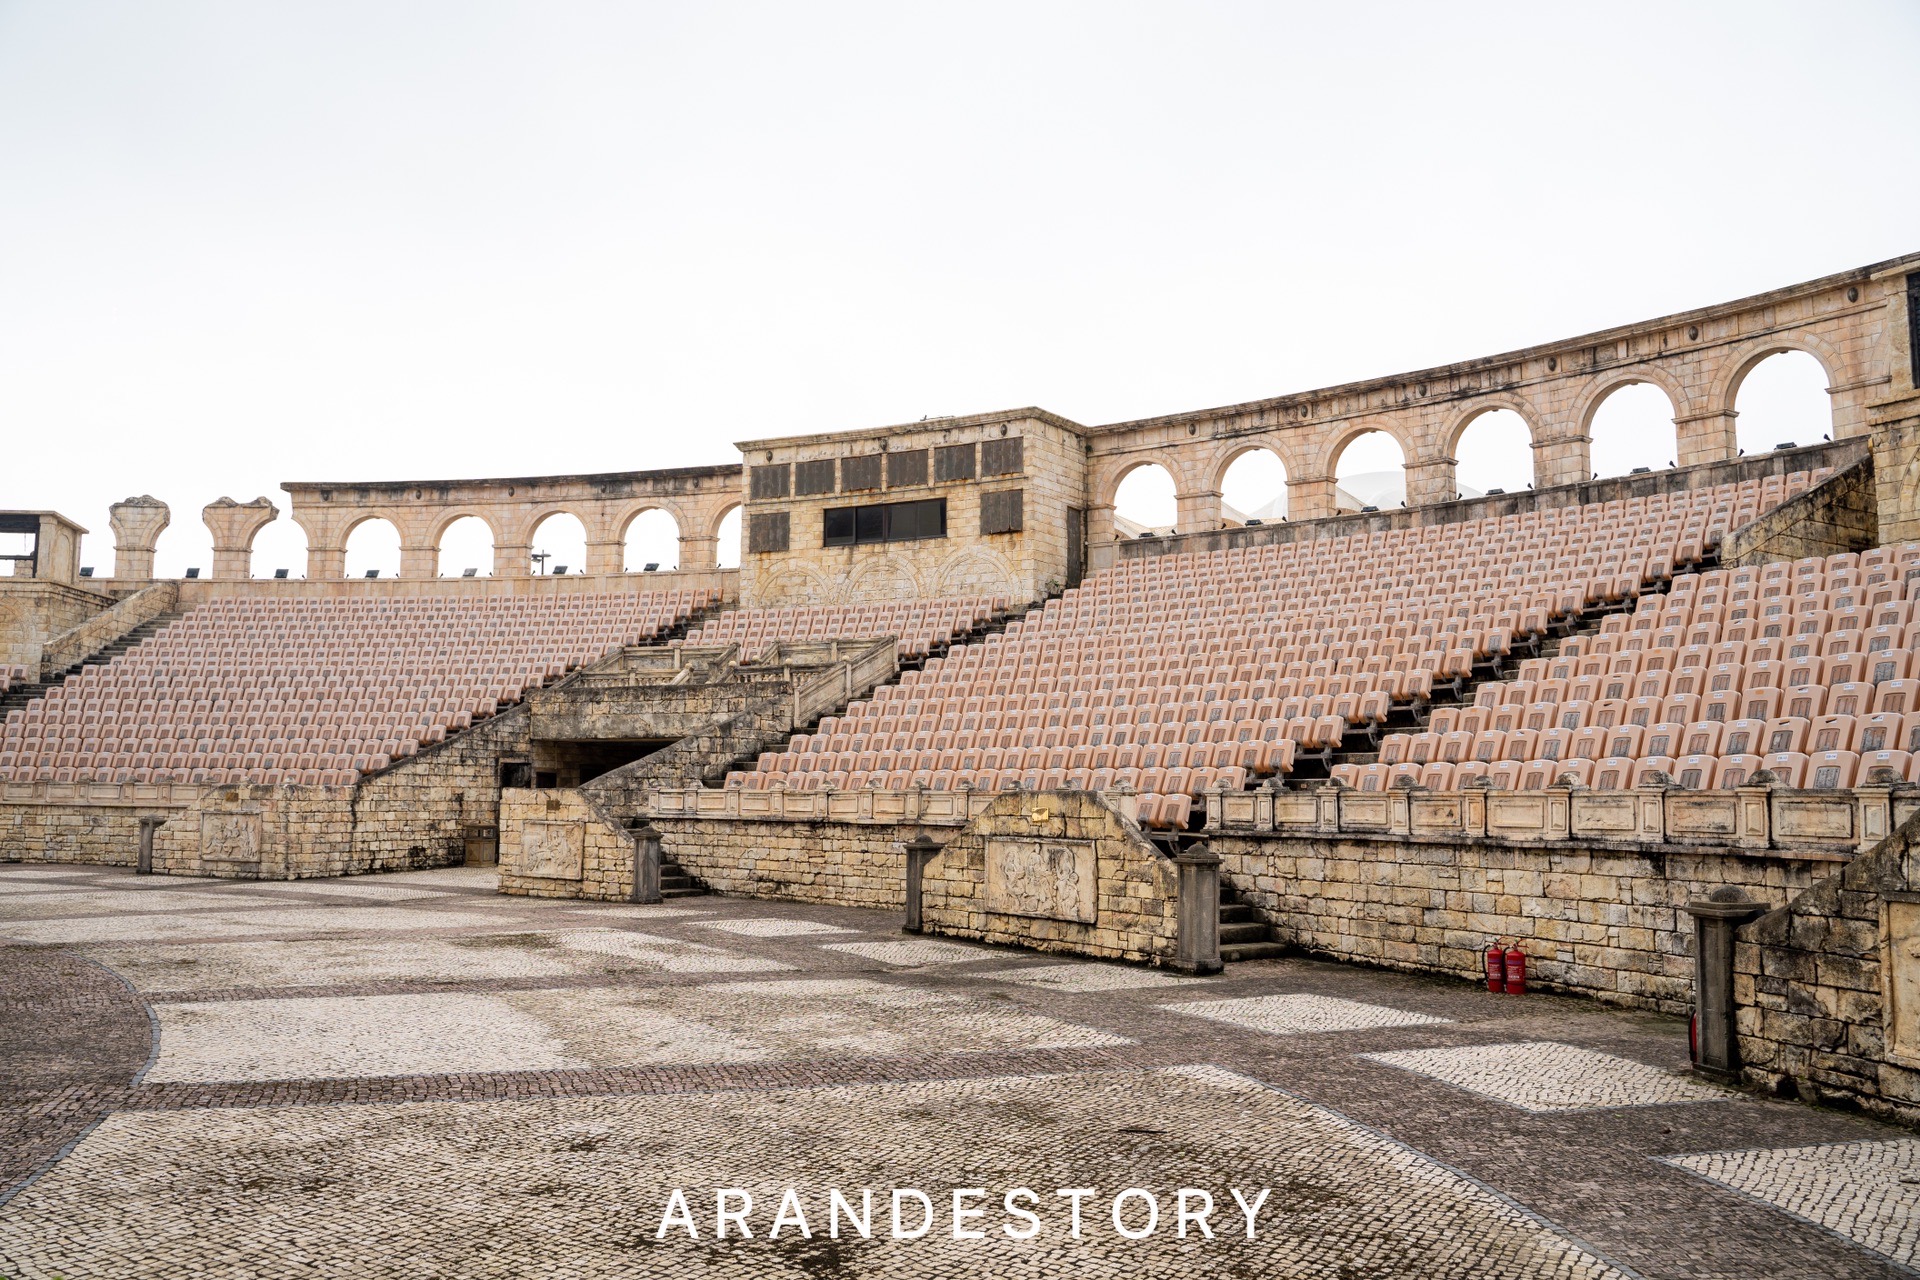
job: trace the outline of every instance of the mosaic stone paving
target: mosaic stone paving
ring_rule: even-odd
[[[1685,1075],[1584,1048],[1552,1041],[1449,1048],[1430,1048],[1361,1055],[1368,1060],[1429,1076],[1461,1089],[1530,1111],[1560,1111],[1724,1100],[1726,1092]]]
[[[1229,1000],[1196,1001],[1161,1005],[1161,1009],[1277,1035],[1288,1035],[1447,1023],[1444,1017],[1310,994],[1292,994]]]
[[[952,964],[993,958],[994,953],[949,943],[933,941],[899,941],[893,942],[837,943],[824,945],[824,949],[853,955],[889,965],[910,966]]]
[[[997,981],[1014,983],[1063,991],[1086,993],[1134,989],[1160,989],[1209,985],[1207,979],[1178,977],[1161,971],[1139,967],[1082,962],[986,972],[977,976]]]
[[[481,1111],[455,1104],[113,1116],[0,1217],[0,1267],[32,1278],[88,1260],[151,1257],[162,1266],[214,1277],[313,1275],[286,1242],[313,1254],[332,1241],[333,1275],[426,1277],[547,1274],[557,1245],[568,1276],[1152,1276],[1176,1264],[1199,1274],[1338,1275],[1349,1258],[1367,1256],[1370,1274],[1599,1280],[1623,1274],[1550,1227],[1430,1160],[1322,1109],[1225,1072],[1198,1069],[680,1097],[524,1101]],[[889,1239],[891,1192],[903,1186],[926,1193],[938,1227],[919,1240]],[[1154,1235],[1129,1241],[1114,1227],[1113,1198],[1135,1184],[1161,1207]],[[714,1239],[714,1189],[731,1186],[753,1197],[744,1223],[755,1239]],[[828,1188],[838,1188],[857,1213],[876,1190],[870,1241],[843,1217],[840,1241],[827,1239]],[[1183,1241],[1172,1220],[1182,1186],[1214,1196],[1210,1241],[1191,1223]],[[1032,1186],[1037,1235],[1024,1242],[1007,1237],[1006,1191]],[[952,1239],[952,1188],[973,1187],[983,1213],[962,1228],[983,1230],[983,1240]],[[674,1189],[687,1189],[691,1226],[654,1239]],[[1229,1186],[1269,1189],[1249,1238]],[[786,1188],[815,1238],[808,1241],[790,1219],[778,1240],[768,1236]],[[1087,1187],[1079,1241],[1059,1188]],[[1130,1197],[1117,1220],[1136,1233],[1146,1226],[1146,1200]],[[1122,1158],[1150,1164],[1152,1174],[1130,1183],[1115,1163]],[[918,1226],[918,1202],[903,1197],[903,1226]],[[206,1192],[217,1189],[231,1216],[215,1213]],[[753,1150],[751,1169],[730,1153]]]
[[[12,899],[12,889],[0,887],[0,921],[40,921],[48,918],[145,911],[168,911],[231,907],[236,903],[233,897],[208,893],[154,891],[102,892],[68,889],[51,898],[30,893],[22,899]],[[0,933],[12,934],[13,928],[0,923]]]
[[[1872,1251],[1909,1266],[1920,1264],[1920,1138],[1890,1141],[1831,1144],[1784,1149],[1730,1151],[1670,1158],[1669,1163],[1824,1227]]]
[[[1680,1107],[1638,1105],[1690,1096],[1683,1022],[1558,997],[1493,997],[1474,985],[1290,958],[1237,965],[1208,978],[907,936],[893,913],[712,897],[648,906],[499,897],[491,868],[285,885],[138,877],[116,868],[0,868],[0,902],[98,897],[107,909],[70,917],[29,910],[0,934],[0,1275],[13,1280],[276,1276],[612,1279],[633,1276],[863,1276],[1325,1277],[1334,1280],[1640,1275],[1661,1280],[1890,1280],[1913,1260],[1913,1137],[1857,1117],[1720,1090]],[[877,1239],[829,1238],[821,1217],[830,1188],[875,1191]],[[926,1191],[939,1222],[923,1239],[886,1239],[887,1194],[898,1184]],[[752,1191],[754,1240],[713,1239],[716,1189]],[[1182,1187],[1213,1195],[1215,1240],[1177,1234]],[[1035,1189],[1042,1232],[1015,1241],[1002,1195],[1020,1185]],[[671,1188],[686,1187],[702,1238],[656,1234]],[[951,1236],[951,1194],[979,1186],[982,1241]],[[1245,1240],[1227,1187],[1267,1187],[1258,1239]],[[1134,1242],[1113,1229],[1112,1200],[1131,1186],[1121,1223],[1142,1224],[1148,1192],[1159,1211],[1156,1234]],[[786,1186],[814,1235],[767,1237]],[[1064,1232],[1069,1187],[1095,1187],[1080,1240]],[[1453,1068],[1535,1054],[1507,1079]],[[215,898],[213,906],[152,910],[186,891]]]

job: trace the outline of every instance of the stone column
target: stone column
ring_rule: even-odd
[[[154,551],[158,538],[170,522],[170,509],[167,504],[147,494],[126,499],[109,507],[110,521],[115,537],[115,562],[114,577],[122,580],[151,581],[154,569]]]
[[[1591,475],[1591,438],[1583,432],[1575,431],[1568,434],[1544,435],[1534,442],[1534,485],[1538,489],[1587,481]]]
[[[517,544],[495,544],[493,575],[497,577],[531,577],[531,560],[532,546],[529,541]]]
[[[434,578],[438,571],[439,550],[432,544],[423,545],[408,541],[404,536],[400,550],[399,578],[413,580]]]
[[[1407,503],[1409,507],[1457,500],[1459,496],[1456,459],[1450,457],[1443,457],[1407,464],[1404,468]]]
[[[647,822],[632,832],[635,843],[633,874],[629,900],[637,904],[655,904],[661,902],[662,833]]]
[[[1738,887],[1728,886],[1715,890],[1707,899],[1688,902],[1683,908],[1695,921],[1695,974],[1694,978],[1695,1070],[1720,1079],[1737,1079],[1740,1071],[1733,975],[1734,938],[1738,927],[1769,911],[1764,904],[1749,901]]]
[[[1920,538],[1920,394],[1909,394],[1869,406],[1868,427],[1873,458],[1880,545],[1891,545]]]
[[[709,572],[718,567],[718,536],[692,536],[683,534],[678,541],[678,567],[684,571]]]
[[[325,547],[309,543],[306,577],[311,580],[343,579],[345,575],[345,547]]]
[[[1221,494],[1219,490],[1201,490],[1176,494],[1176,530],[1181,533],[1214,531],[1222,527]]]
[[[1184,972],[1202,974],[1219,972],[1223,968],[1219,950],[1220,876],[1220,858],[1204,842],[1193,845],[1173,856],[1178,875],[1177,930],[1175,968]]]
[[[1114,523],[1115,506],[1109,503],[1089,505],[1086,509],[1086,530],[1089,553],[1094,547],[1112,543],[1116,538]]]
[[[591,575],[608,576],[624,572],[624,544],[619,541],[590,540],[586,545],[586,572]]]
[[[923,932],[923,888],[925,867],[942,849],[923,833],[903,845],[906,857],[905,878],[905,920],[902,932],[917,934]]]
[[[144,816],[139,819],[136,873],[146,875],[153,873],[154,840],[156,831],[167,819],[158,817]]]
[[[1735,421],[1737,414],[1732,408],[1675,418],[1678,454],[1677,463],[1680,467],[1730,460],[1737,456]]]
[[[280,514],[276,506],[264,496],[243,504],[224,496],[202,509],[202,520],[212,535],[213,547],[212,577],[220,580],[247,579],[251,573],[250,561],[252,544],[260,529],[273,522]]]
[[[1298,477],[1289,477],[1287,488],[1288,498],[1288,521],[1297,521],[1327,517],[1336,514],[1335,492],[1336,482],[1334,477],[1303,475]]]

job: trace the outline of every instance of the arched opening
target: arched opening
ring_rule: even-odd
[[[345,573],[348,578],[365,578],[374,570],[380,578],[397,577],[399,573],[401,541],[398,529],[384,518],[372,518],[359,523],[350,531],[345,548]]]
[[[297,579],[304,577],[307,560],[308,542],[305,530],[292,519],[280,518],[262,527],[255,536],[251,549],[249,573],[254,578],[272,578],[279,576]]]
[[[658,508],[639,513],[627,526],[624,542],[624,567],[627,572],[642,572],[651,567],[656,570],[670,570],[679,568],[679,546],[680,530],[674,517],[666,511]]]
[[[492,530],[486,521],[476,516],[463,516],[450,523],[442,533],[437,548],[437,575],[442,576],[479,577],[492,576],[495,566],[495,543]]]
[[[1177,516],[1176,487],[1171,474],[1161,465],[1148,463],[1137,466],[1126,474],[1117,487],[1114,498],[1114,516],[1115,536],[1119,538],[1136,537],[1146,533],[1165,534],[1175,529]]]
[[[1287,472],[1284,462],[1271,449],[1255,448],[1241,454],[1228,466],[1221,479],[1222,515],[1228,525],[1243,525],[1252,520],[1271,524],[1287,517]]]
[[[1397,439],[1387,432],[1373,429],[1353,437],[1340,450],[1334,465],[1336,510],[1347,512],[1363,510],[1369,507],[1386,510],[1403,506],[1406,498],[1405,453]]]
[[[1735,396],[1737,446],[1747,454],[1765,453],[1787,444],[1808,445],[1832,434],[1832,409],[1828,375],[1819,361],[1808,353],[1796,350],[1772,353],[1751,368],[1740,381]]]
[[[1677,435],[1674,420],[1675,410],[1665,391],[1652,383],[1625,383],[1608,392],[1591,414],[1589,424],[1591,472],[1602,478],[1626,475],[1639,468],[1656,471],[1671,467],[1677,460]]]
[[[731,569],[741,567],[743,507],[735,504],[722,518],[717,527],[717,565],[721,568]]]
[[[581,573],[586,569],[586,535],[583,523],[575,516],[562,512],[548,515],[535,526],[531,539],[531,572],[536,574]]]
[[[154,574],[157,579],[185,577],[188,569],[197,569],[196,577],[205,578],[212,575],[213,554],[211,533],[202,522],[196,520],[191,522],[175,521],[162,531],[154,545]]]
[[[1476,497],[1496,489],[1510,493],[1525,490],[1533,482],[1534,464],[1531,433],[1524,418],[1513,410],[1497,409],[1480,414],[1471,420],[1456,442],[1453,452],[1456,462],[1456,485],[1461,497]]]

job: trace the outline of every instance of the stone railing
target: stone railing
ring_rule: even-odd
[[[1920,807],[1920,789],[1899,785],[1869,785],[1850,790],[1790,790],[1764,784],[1719,791],[1682,790],[1661,784],[1624,791],[1596,791],[1570,787],[1518,792],[1476,787],[1448,793],[1401,787],[1381,791],[1360,791],[1332,785],[1312,790],[1215,791],[1206,795],[1208,830],[1306,836],[1359,835],[1483,839],[1507,843],[1604,842],[1760,851],[1779,849],[1849,853],[1871,848]]]
[[[115,806],[131,806],[145,808],[187,808],[197,803],[210,788],[199,784],[67,782],[36,781],[30,782],[0,781],[0,804]]]
[[[1898,784],[1864,786],[1849,790],[1790,790],[1764,784],[1723,791],[1699,791],[1652,785],[1621,792],[1562,787],[1527,792],[1476,788],[1440,793],[1412,787],[1367,792],[1330,785],[1311,790],[1214,791],[1205,795],[1206,831],[1319,837],[1348,835],[1481,840],[1526,845],[1566,842],[1659,845],[1761,852],[1778,849],[1846,854],[1870,848],[1920,808],[1920,789]],[[652,789],[645,811],[657,817],[960,826],[992,805],[996,792],[868,788],[859,790],[715,789],[689,786]],[[1137,795],[1128,788],[1103,794],[1124,817],[1137,822]]]
[[[42,650],[40,672],[43,680],[85,659],[144,623],[174,610],[178,606],[179,588],[175,582],[165,581],[146,586],[68,631],[47,641]]]

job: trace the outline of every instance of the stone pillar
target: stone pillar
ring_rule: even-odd
[[[516,544],[495,544],[493,575],[497,577],[531,577],[531,560],[532,546],[530,542]]]
[[[144,875],[152,874],[155,834],[166,819],[157,817],[140,817],[139,822],[136,873]]]
[[[1181,533],[1214,531],[1222,528],[1222,513],[1221,494],[1219,490],[1200,490],[1186,493],[1176,493],[1176,530]]]
[[[591,575],[605,576],[618,574],[624,571],[624,543],[618,541],[590,540],[586,545],[586,572]]]
[[[1289,477],[1287,488],[1288,500],[1288,521],[1297,521],[1327,517],[1336,514],[1335,492],[1337,487],[1334,477],[1303,475],[1299,477]]]
[[[1668,790],[1673,785],[1671,777],[1662,770],[1648,770],[1635,789],[1636,839],[1650,843],[1664,843],[1666,836],[1665,807]]]
[[[1735,424],[1738,413],[1731,408],[1675,418],[1678,455],[1676,460],[1679,467],[1731,460],[1738,455]]]
[[[170,507],[147,494],[126,499],[109,507],[110,521],[115,537],[115,578],[123,580],[151,581],[154,570],[154,553],[158,538],[170,522]]]
[[[324,547],[310,543],[308,551],[306,577],[311,580],[343,579],[345,575],[345,547]]]
[[[683,534],[678,541],[678,568],[689,571],[708,572],[718,567],[718,536],[692,536]]]
[[[1409,507],[1457,500],[1459,496],[1456,458],[1442,457],[1408,464],[1404,468],[1407,503]]]
[[[923,932],[923,884],[925,866],[941,851],[941,847],[922,833],[903,845],[906,857],[905,878],[905,920],[902,932],[917,934]]]
[[[647,822],[632,832],[635,843],[633,874],[629,901],[638,904],[655,904],[661,902],[662,833]]]
[[[1587,481],[1591,475],[1591,437],[1582,432],[1538,438],[1534,443],[1534,486],[1538,489]]]
[[[1868,429],[1874,463],[1874,476],[1880,545],[1891,545],[1920,538],[1920,395],[1910,394],[1869,406]]]
[[[1769,770],[1758,770],[1748,780],[1747,785],[1735,788],[1736,804],[1736,828],[1733,842],[1737,848],[1763,850],[1771,847],[1771,797],[1773,776]]]
[[[403,536],[400,552],[398,576],[402,579],[416,580],[434,578],[438,572],[439,548],[431,544],[423,545],[408,542]]]
[[[1112,503],[1091,505],[1086,508],[1086,532],[1089,551],[1096,546],[1110,544],[1116,540],[1114,521],[1115,508]]]
[[[1720,1079],[1737,1079],[1740,1071],[1733,975],[1735,930],[1769,910],[1764,904],[1749,901],[1739,887],[1729,886],[1715,890],[1707,899],[1688,902],[1683,908],[1695,921],[1695,974],[1694,978],[1695,1070]]]
[[[212,577],[221,580],[250,578],[252,544],[260,529],[276,520],[280,513],[271,501],[263,496],[242,505],[224,496],[202,509],[202,520],[212,535],[213,547]]]
[[[1220,880],[1220,858],[1203,842],[1192,845],[1174,856],[1178,879],[1176,960],[1174,967],[1183,972],[1203,974],[1220,972],[1222,966],[1219,947]]]

